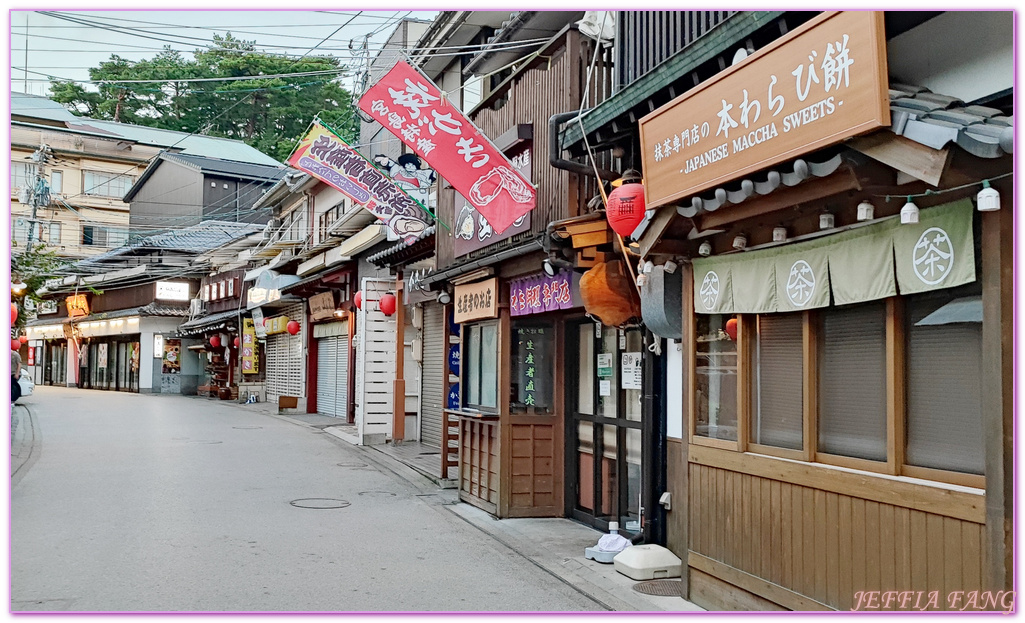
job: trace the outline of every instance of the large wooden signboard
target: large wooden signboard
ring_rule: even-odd
[[[454,322],[461,323],[479,319],[494,318],[498,317],[498,278],[493,278],[485,281],[455,286],[453,297],[454,311]]]
[[[678,200],[758,170],[890,124],[884,24],[882,11],[827,12],[639,120],[647,206],[652,208]]]

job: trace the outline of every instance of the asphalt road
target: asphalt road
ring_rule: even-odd
[[[19,406],[20,426],[33,425],[29,435],[11,436],[27,446],[12,451],[11,538],[11,611],[144,612],[530,611],[601,610],[599,605],[454,516],[442,505],[455,503],[455,494],[401,479],[372,459],[368,452],[314,429],[217,401],[173,396],[149,396],[38,386],[35,395],[24,401],[32,416]],[[304,508],[300,506],[344,506],[340,508]]]

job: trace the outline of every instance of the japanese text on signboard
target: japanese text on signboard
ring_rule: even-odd
[[[256,333],[255,326],[252,318],[244,318],[243,323],[242,342],[241,346],[242,368],[243,374],[255,374],[259,372]]]
[[[498,314],[497,279],[493,278],[486,281],[456,286],[453,294],[454,316],[454,322],[460,323],[483,318],[495,318]]]
[[[536,191],[476,126],[445,98],[433,83],[405,62],[399,62],[360,98],[359,107],[383,125],[435,169],[484,216],[497,233],[502,233],[520,217],[534,208]]]
[[[344,193],[386,223],[395,234],[408,242],[415,240],[427,227],[431,218],[427,210],[399,188],[390,178],[339,138],[318,124],[314,124],[313,128],[289,159],[289,164],[314,176]]]
[[[543,273],[534,276],[512,280],[509,284],[510,290],[510,310],[512,316],[518,316],[573,308],[571,273],[567,271],[560,271],[553,278]]]
[[[653,207],[744,174],[889,123],[885,82],[885,54],[881,54],[881,18],[869,12],[843,12],[826,14],[783,39],[640,120],[648,206]]]

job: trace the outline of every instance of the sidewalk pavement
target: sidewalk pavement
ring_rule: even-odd
[[[603,533],[575,521],[558,518],[531,518],[499,519],[471,505],[459,502],[457,490],[446,488],[447,481],[442,481],[399,453],[387,453],[387,446],[358,446],[355,425],[339,425],[337,418],[313,414],[278,414],[274,404],[259,403],[238,406],[290,421],[298,425],[318,429],[361,449],[367,459],[429,494],[439,496],[445,500],[440,507],[453,515],[452,520],[461,520],[480,530],[511,551],[527,559],[544,571],[612,611],[670,611],[674,612],[703,611],[700,607],[680,597],[651,596],[632,590],[637,582],[617,572],[612,564],[604,564],[584,558],[584,549],[595,545]]]

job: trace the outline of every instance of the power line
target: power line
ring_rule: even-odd
[[[177,83],[183,83],[224,82],[287,78],[344,74],[348,72],[348,68],[341,68],[330,70],[263,75],[240,76],[217,78],[171,78],[128,80],[79,80],[57,76],[16,66],[11,68],[34,74],[47,76],[52,79],[85,84],[95,84],[99,85],[110,84],[143,84],[172,82]]]

